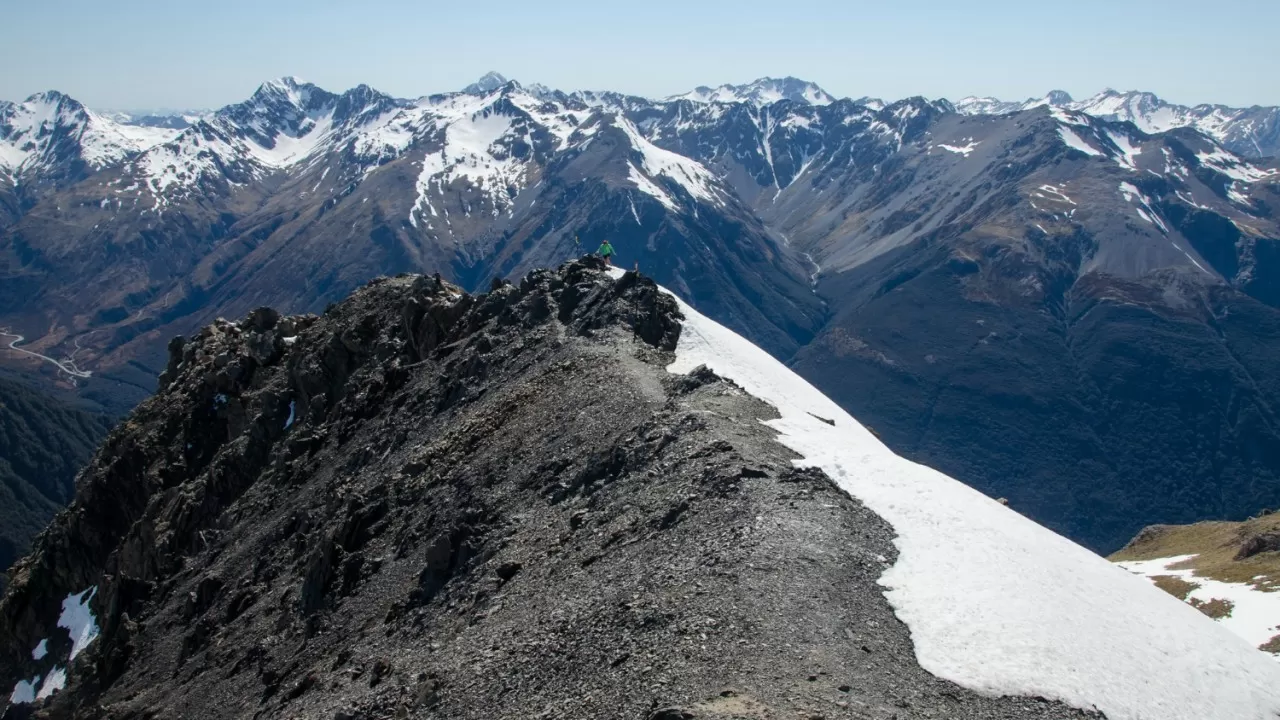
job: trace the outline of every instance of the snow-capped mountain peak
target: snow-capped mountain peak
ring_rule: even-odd
[[[1072,97],[1068,92],[1061,90],[1051,90],[1045,97],[1049,105],[1061,105],[1069,103],[1073,101]]]
[[[77,179],[88,171],[100,169],[173,137],[177,132],[170,129],[121,124],[89,110],[77,101],[56,90],[34,94],[21,103],[0,103],[0,172],[8,175],[17,183],[46,180],[57,181]]]
[[[557,91],[542,83],[533,83],[525,87],[526,90],[535,96],[540,98],[545,99],[557,96]]]
[[[296,93],[302,90],[315,86],[296,76],[284,76],[280,78],[266,81],[260,85],[258,92]]]
[[[262,175],[309,162],[333,150],[351,145],[358,161],[366,161],[373,165],[404,150],[407,144],[394,126],[379,134],[372,129],[392,125],[398,113],[413,103],[396,99],[363,84],[338,95],[290,76],[262,84],[247,101],[222,108],[208,117],[199,119],[170,142],[150,149],[125,171],[139,173],[138,183],[158,198],[187,193],[190,187],[204,179],[224,175],[235,183],[237,178]]]
[[[671,100],[687,100],[700,103],[750,103],[758,106],[769,105],[784,99],[794,102],[815,105],[826,105],[834,101],[834,97],[814,83],[788,76],[781,78],[761,78],[749,83],[741,85],[725,84],[715,88],[700,86],[689,92],[667,98]]]
[[[247,112],[263,116],[273,113],[295,111],[305,114],[322,110],[332,103],[337,96],[312,84],[299,81],[293,77],[287,77],[263,83],[247,101],[218,110],[218,115],[240,117]]]
[[[475,82],[463,88],[462,92],[467,94],[480,95],[489,93],[499,88],[508,83],[508,79],[499,73],[491,71],[484,75]]]

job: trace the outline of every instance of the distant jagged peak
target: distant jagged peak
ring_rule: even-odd
[[[540,99],[551,99],[559,97],[562,93],[544,84],[536,82],[523,87],[527,92]]]
[[[828,105],[836,99],[815,83],[790,76],[780,78],[764,77],[745,84],[724,84],[714,88],[704,86],[700,86],[691,91],[668,98],[670,100],[687,100],[700,103],[750,103],[759,106],[769,105],[784,99],[794,102],[815,105]]]
[[[878,112],[886,112],[901,121],[908,121],[922,114],[926,114],[931,116],[956,112],[956,106],[946,99],[931,100],[923,96],[912,96],[893,102],[881,108]]]
[[[81,112],[87,108],[77,100],[62,92],[52,89],[32,94],[20,103],[5,103],[11,107],[23,106],[29,109],[40,107],[47,107],[55,111]]]
[[[362,83],[337,95],[338,105],[359,106],[406,106],[414,104],[412,100],[398,98],[369,85]]]
[[[1067,91],[1061,90],[1052,90],[1044,97],[1050,105],[1058,106],[1068,104],[1073,102],[1073,98]]]
[[[463,88],[462,93],[481,95],[489,93],[500,88],[509,82],[508,78],[495,71],[490,71],[483,75],[475,82],[470,84]]]
[[[317,100],[324,102],[331,100],[335,95],[311,83],[305,81],[295,76],[286,76],[262,83],[251,97],[249,102],[277,102],[282,100],[301,108],[306,108],[311,105]]]
[[[283,91],[295,90],[311,84],[296,76],[290,75],[264,82],[261,87]]]
[[[57,90],[52,89],[32,94],[26,100],[26,102],[45,103],[57,103],[65,101],[76,102],[67,95]]]

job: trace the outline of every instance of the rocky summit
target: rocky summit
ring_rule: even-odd
[[[9,592],[0,603],[0,669],[17,684],[5,718],[641,718],[1060,718],[1097,716],[1040,698],[982,696],[924,672],[916,661],[910,636],[875,583],[897,556],[891,527],[815,469],[796,469],[794,457],[758,419],[776,416],[774,409],[703,367],[685,375],[666,372],[683,327],[677,302],[636,272],[612,279],[600,261],[588,258],[471,296],[437,277],[407,275],[376,280],[321,315],[283,317],[266,308],[173,341],[160,390],[114,430],[78,480],[76,496],[11,572]]]

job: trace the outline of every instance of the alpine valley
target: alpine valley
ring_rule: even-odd
[[[1280,167],[1280,112],[1275,108],[1180,107],[1143,93],[1106,93],[1080,103],[1059,92],[1028,102],[841,99],[794,77],[697,90],[665,100],[522,85],[492,73],[463,91],[407,100],[362,85],[338,94],[292,78],[265,83],[243,103],[171,120],[98,114],[56,91],[0,106],[0,320],[7,366],[120,415],[155,391],[171,338],[266,305],[285,313],[319,313],[377,276],[434,272],[467,292],[563,263],[611,240],[620,265],[642,271],[708,316],[758,345],[820,389],[899,454],[942,471],[1097,552],[1115,552],[1145,525],[1242,519],[1280,503]],[[20,555],[29,536],[11,538]]]

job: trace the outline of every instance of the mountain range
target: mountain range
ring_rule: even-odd
[[[1053,91],[1042,97],[1019,102],[1007,102],[989,97],[967,97],[955,103],[956,111],[967,114],[1005,114],[1044,106],[1085,113],[1101,119],[1130,122],[1145,133],[1157,133],[1184,127],[1194,128],[1211,137],[1233,152],[1250,157],[1272,157],[1280,155],[1280,108],[1264,106],[1237,108],[1216,104],[1203,104],[1188,106],[1169,103],[1149,92],[1133,91],[1123,92],[1107,89],[1087,99],[1077,101],[1064,91]]]
[[[1149,523],[1242,518],[1280,502],[1280,214],[1280,164],[1231,150],[1245,125],[1217,135],[1195,124],[1163,130],[1070,107],[1066,97],[1024,108],[911,98],[890,103],[832,98],[810,82],[769,79],[656,100],[609,92],[562,92],[490,75],[464,91],[403,100],[362,85],[339,94],[290,78],[264,83],[250,98],[175,127],[125,126],[52,92],[0,109],[0,328],[24,336],[22,347],[53,360],[73,356],[83,376],[69,377],[62,366],[25,356],[26,367],[79,383],[77,393],[122,412],[154,391],[170,338],[266,304],[291,312],[320,312],[375,276],[429,270],[469,291],[586,253],[610,238],[626,268],[636,265],[696,307],[791,365],[900,453],[952,475],[1095,550],[1113,551]]]

